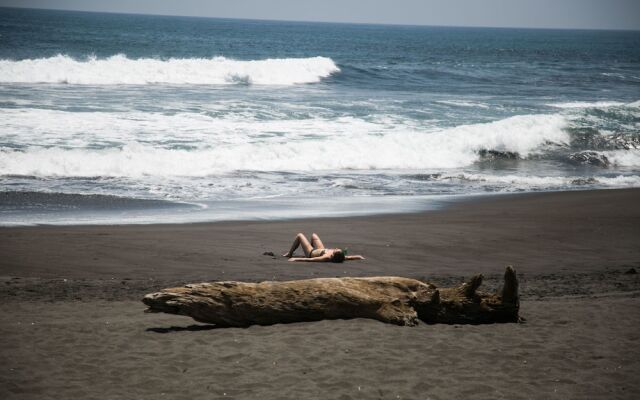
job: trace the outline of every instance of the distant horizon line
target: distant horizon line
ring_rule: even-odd
[[[417,24],[369,22],[322,21],[320,20],[297,20],[258,18],[225,17],[189,15],[163,14],[136,12],[108,11],[94,11],[71,9],[35,7],[10,7],[0,6],[0,9],[29,10],[41,11],[70,12],[98,14],[107,14],[167,17],[175,17],[205,19],[245,21],[277,22],[300,23],[334,24],[349,25],[364,25],[383,26],[408,27],[458,28],[493,29],[514,29],[537,30],[561,30],[584,31],[604,31],[627,32],[640,32],[640,29],[608,28],[578,28],[556,27],[507,26],[458,25]]]

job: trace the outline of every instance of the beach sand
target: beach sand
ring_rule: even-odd
[[[0,399],[80,398],[84,399],[219,398],[242,399],[454,399],[459,398],[552,399],[634,399],[640,397],[640,311],[640,278],[629,270],[640,270],[640,189],[490,196],[457,203],[441,211],[368,217],[177,225],[0,228]],[[197,323],[187,317],[144,313],[143,294],[182,283],[215,280],[284,280],[316,277],[395,275],[429,280],[439,286],[452,286],[471,274],[484,273],[486,290],[497,287],[505,265],[514,265],[521,281],[521,311],[525,324],[394,326],[362,319],[223,329]],[[344,246],[367,257],[367,261],[335,264],[288,263],[284,258],[265,256],[263,252],[285,253],[296,232],[319,233],[327,246]]]

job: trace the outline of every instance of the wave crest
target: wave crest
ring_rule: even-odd
[[[323,57],[272,59],[242,61],[230,59],[224,57],[179,59],[173,58],[165,60],[149,58],[131,59],[123,55],[116,55],[103,59],[92,57],[82,60],[76,60],[64,54],[48,58],[30,59],[17,61],[9,60],[0,60],[0,83],[54,83],[100,85],[123,84],[190,84],[213,85],[235,84],[288,85],[319,82],[320,80],[340,71],[332,59]]]

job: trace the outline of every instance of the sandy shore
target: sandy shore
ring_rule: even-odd
[[[626,271],[640,268],[640,189],[485,197],[434,212],[357,218],[175,225],[0,228],[0,366],[0,397],[8,399],[77,398],[212,398],[321,399],[582,398],[637,398],[640,394],[637,372],[640,368],[640,278]],[[439,325],[404,328],[367,320],[330,321],[238,329],[218,329],[197,324],[189,318],[157,314],[144,314],[140,296],[149,291],[188,282],[212,280],[281,280],[325,276],[398,275],[426,279],[445,287],[478,272],[487,275],[487,287],[495,286],[507,263],[515,266],[521,279],[523,324],[473,326]],[[346,246],[368,260],[337,265],[287,263],[284,258],[265,256],[264,252],[284,253],[296,232],[319,232],[327,245]]]

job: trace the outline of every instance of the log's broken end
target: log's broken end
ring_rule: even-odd
[[[505,283],[504,284],[501,295],[502,303],[505,304],[516,304],[519,302],[518,287],[518,282],[514,268],[511,266],[507,266],[505,271],[504,278]]]
[[[172,314],[180,314],[178,305],[174,303],[174,299],[177,298],[177,295],[168,291],[157,292],[148,294],[143,297],[142,302],[149,307],[144,312],[151,313],[158,313],[162,312]]]
[[[467,323],[475,324],[501,322],[516,322],[520,320],[519,313],[518,282],[514,268],[508,265],[505,272],[503,288],[496,293],[487,293],[479,290],[484,277],[480,274],[473,277],[468,281],[459,286],[452,288],[441,288],[438,292],[433,294],[430,300],[416,304],[420,319],[428,323],[446,323],[450,324]]]

